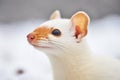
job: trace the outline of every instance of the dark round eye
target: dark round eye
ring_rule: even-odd
[[[61,35],[61,31],[58,29],[54,29],[52,32],[53,35],[56,36],[60,36]]]

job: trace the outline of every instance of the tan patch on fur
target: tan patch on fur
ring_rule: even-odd
[[[30,34],[32,34],[36,37],[35,38],[33,42],[35,42],[42,39],[48,39],[48,35],[52,33],[50,32],[54,29],[53,28],[41,27],[40,27],[36,29]]]

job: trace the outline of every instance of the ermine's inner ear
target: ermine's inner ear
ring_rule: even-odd
[[[50,20],[54,19],[58,19],[61,18],[61,15],[59,10],[55,10],[57,11],[54,11],[50,17]]]
[[[74,36],[75,35],[76,38],[81,38],[85,36],[86,36],[87,32],[87,27],[89,23],[90,19],[89,21],[89,16],[84,12],[82,11],[80,11],[76,13],[71,17],[72,27],[74,28],[71,28],[75,30]]]

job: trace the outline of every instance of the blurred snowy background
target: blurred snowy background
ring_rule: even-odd
[[[60,10],[63,17],[70,18],[72,14],[74,14],[76,11],[83,10],[87,12],[91,18],[91,22],[89,28],[88,41],[90,45],[94,52],[101,54],[110,55],[116,58],[120,58],[120,4],[120,0],[68,0],[62,0],[58,1],[52,0],[0,0],[0,80],[52,80],[52,72],[49,60],[48,59],[44,53],[38,51],[28,44],[27,40],[26,39],[26,35],[38,26],[43,22],[48,19],[51,14],[54,10],[58,9]]]

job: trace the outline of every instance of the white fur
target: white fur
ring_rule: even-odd
[[[53,19],[57,19],[61,18],[61,15],[59,10],[55,10],[57,11],[53,11],[55,12],[51,15],[50,19],[52,20]]]
[[[111,57],[101,56],[97,54],[92,53],[92,52],[87,43],[84,37],[80,43],[76,43],[75,39],[76,38],[72,36],[75,35],[70,30],[71,25],[71,21],[68,19],[54,19],[56,20],[51,20],[46,22],[39,26],[44,26],[57,28],[61,30],[62,34],[62,36],[60,37],[56,37],[51,34],[49,34],[49,39],[53,44],[50,45],[55,48],[53,49],[45,49],[37,48],[40,50],[44,51],[47,55],[49,58],[51,62],[53,67],[53,71],[55,79],[56,80],[120,80],[120,63],[117,59],[109,58]]]

